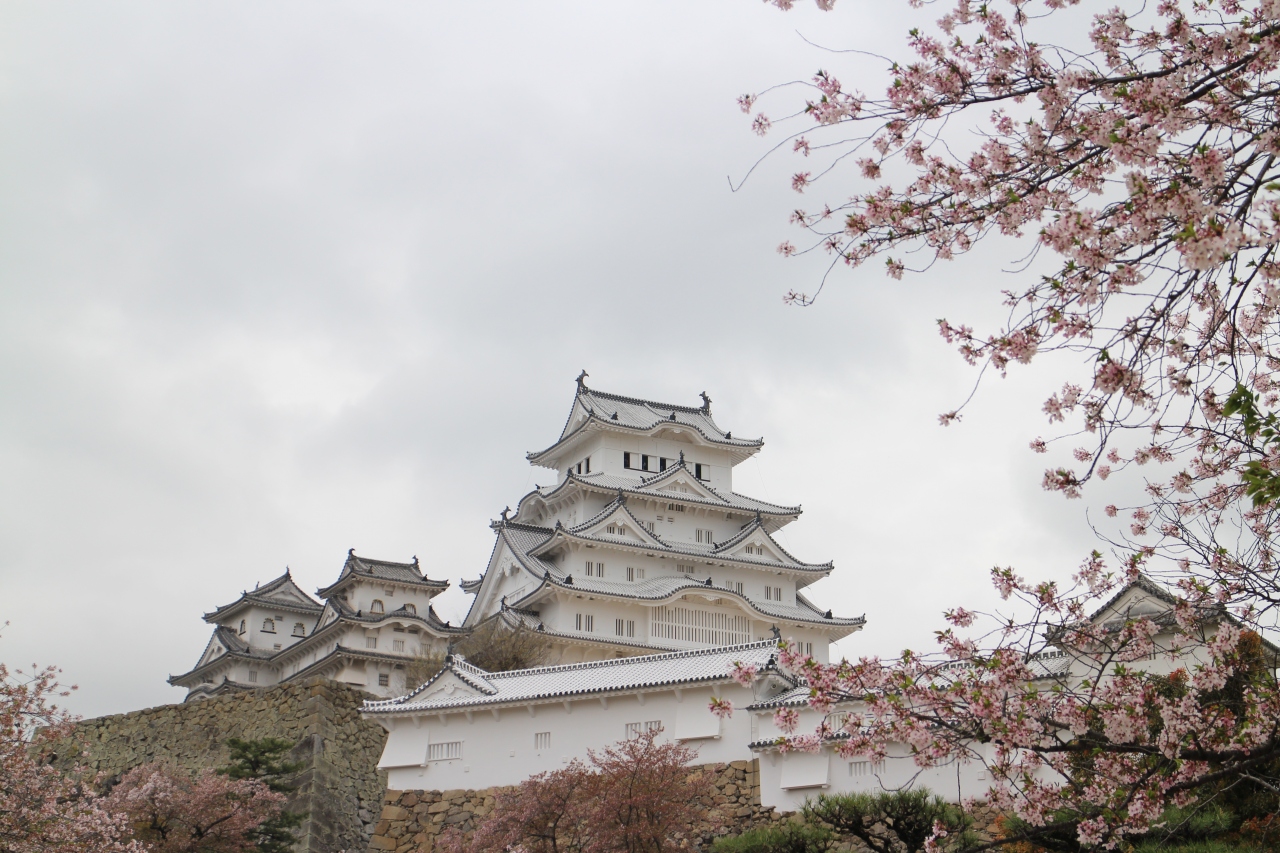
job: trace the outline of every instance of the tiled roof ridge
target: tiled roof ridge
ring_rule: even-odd
[[[672,554],[687,556],[694,559],[705,559],[712,555],[723,560],[734,560],[749,566],[778,568],[794,571],[831,571],[834,567],[833,562],[818,564],[809,564],[798,560],[779,546],[780,550],[796,563],[793,565],[778,561],[755,561],[729,555],[723,553],[720,546],[713,550],[704,551],[683,549],[644,528],[647,533],[665,546],[666,551]],[[619,539],[604,538],[574,531],[575,529],[562,526],[558,529],[566,535],[580,540],[640,549],[644,549],[644,545],[629,542]],[[623,510],[639,524],[640,520],[624,505]],[[534,549],[545,545],[546,541],[536,544]]]
[[[710,443],[748,448],[763,446],[763,438],[752,439],[725,438],[721,436],[710,436],[698,426],[684,421],[670,421],[659,418],[652,424],[645,426],[635,426],[624,424],[602,417],[593,411],[589,411],[587,419],[577,427],[552,444],[540,451],[531,451],[526,453],[526,459],[532,461],[541,457],[587,428],[593,423],[604,424],[616,429],[646,432],[664,423],[675,423],[682,427],[695,431]]]
[[[1133,588],[1137,588],[1156,596],[1166,603],[1176,606],[1179,600],[1177,596],[1162,587],[1144,573],[1139,572],[1135,579],[1126,583],[1110,598],[1086,618],[1091,622],[1115,604],[1127,593]]]
[[[751,609],[762,615],[772,619],[796,622],[807,622],[823,626],[839,627],[865,624],[865,616],[847,618],[843,617],[827,616],[806,599],[802,599],[809,610],[815,614],[815,618],[807,619],[802,616],[777,614],[768,610],[770,602],[761,602],[735,590],[724,587],[707,586],[706,582],[678,576],[667,576],[649,579],[653,581],[671,580],[674,584],[671,589],[662,594],[646,595],[637,592],[625,593],[598,588],[589,583],[566,582],[548,574],[541,578],[542,583],[518,600],[517,604],[529,600],[548,585],[563,589],[581,592],[588,590],[593,595],[636,600],[659,601],[672,598],[686,589],[705,591],[709,589],[721,596],[734,598],[743,602]]]
[[[704,415],[710,420],[712,415],[708,406],[688,406],[673,404],[622,395],[590,388],[584,385],[576,395],[575,400],[582,397],[597,397],[611,401],[643,406],[653,409],[661,409],[687,413]]]
[[[823,566],[834,569],[834,561],[829,561],[824,564],[807,564],[795,557],[774,538],[765,527],[759,513],[743,530],[738,536],[734,537],[725,544],[717,546],[714,553],[722,553],[724,548],[730,547],[730,543],[740,542],[753,530],[758,530],[785,556],[799,565],[804,566]]]
[[[565,672],[574,672],[623,665],[658,663],[667,660],[684,659],[715,654],[722,654],[728,651],[745,651],[764,648],[777,642],[771,639],[738,645],[675,651],[646,655],[537,667],[499,672],[482,671],[487,682],[496,682],[536,672],[540,675],[552,675]],[[412,697],[420,693],[449,669],[447,667],[430,680],[404,696],[366,703],[366,710],[385,709],[393,710],[394,706],[407,704]],[[725,677],[730,677],[726,670]]]
[[[771,516],[788,516],[802,514],[802,506],[789,507],[730,491],[734,497],[743,498],[773,509],[763,509],[736,503],[709,485],[703,484],[706,489],[717,497],[719,502],[715,502],[690,493],[669,492],[669,499],[705,507],[714,507],[718,509],[729,509],[746,513],[759,512]],[[616,491],[616,488],[596,482],[592,478],[602,476],[604,472],[595,472],[590,475],[578,475],[570,471],[566,478],[549,491],[534,489],[520,499],[516,511],[518,515],[520,505],[535,495],[546,501],[568,486],[577,485],[607,492]],[[668,499],[668,494],[647,488],[648,482],[643,478],[636,481],[638,488],[621,487],[625,492],[648,498],[659,498]],[[665,476],[667,472],[660,472],[660,476]]]

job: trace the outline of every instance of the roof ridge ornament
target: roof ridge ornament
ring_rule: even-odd
[[[416,554],[412,557],[412,563],[415,569],[419,568],[419,560]]]
[[[508,516],[511,511],[509,505],[505,506],[501,513],[501,519],[504,525],[508,520]],[[416,563],[416,557],[415,559],[415,565]]]
[[[684,467],[685,464],[685,456],[682,448],[679,452],[679,464]]]
[[[705,391],[700,393],[703,402],[702,409],[703,413],[710,415],[712,401]]]
[[[584,381],[589,375],[584,368],[579,375],[575,380],[579,391],[580,392],[586,390],[585,381]]]
[[[781,634],[780,630],[776,624],[771,627],[772,636],[774,640],[781,640]]]

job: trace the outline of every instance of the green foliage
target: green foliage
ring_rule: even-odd
[[[1257,406],[1257,395],[1239,383],[1223,404],[1223,414],[1227,417],[1238,417],[1247,438],[1259,445],[1258,450],[1263,453],[1274,448],[1280,438],[1280,420],[1274,412],[1263,413]],[[1280,472],[1274,471],[1261,459],[1245,462],[1240,475],[1245,487],[1245,491],[1255,507],[1271,504],[1280,499]]]
[[[754,829],[737,836],[718,839],[712,847],[712,853],[825,853],[833,848],[838,840],[834,832],[828,827],[806,823],[788,822],[778,825]]]
[[[807,823],[830,825],[838,834],[856,837],[877,853],[919,853],[932,834],[935,821],[943,824],[949,832],[942,849],[963,847],[973,842],[972,819],[959,807],[924,789],[904,791],[831,795],[821,794],[816,801],[806,802],[803,813]]]
[[[272,790],[284,794],[292,793],[298,787],[290,780],[304,767],[303,763],[289,760],[288,756],[296,744],[286,739],[269,737],[253,740],[230,738],[226,743],[230,753],[230,763],[217,771],[233,779],[258,779]],[[304,814],[281,809],[277,815],[262,823],[255,832],[255,840],[258,853],[291,853],[296,840],[295,830],[301,825]]]
[[[1134,853],[1269,853],[1266,848],[1224,840],[1193,841],[1185,844],[1169,845],[1162,842],[1150,841],[1142,843],[1134,848]]]
[[[262,781],[274,791],[289,794],[297,788],[286,779],[297,774],[303,767],[303,763],[290,761],[287,757],[294,747],[294,742],[282,738],[269,737],[253,740],[231,738],[225,741],[230,753],[230,763],[217,771],[233,779],[256,779]]]

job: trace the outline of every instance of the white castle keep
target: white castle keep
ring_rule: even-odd
[[[863,618],[839,618],[808,600],[801,589],[831,573],[832,563],[803,563],[781,547],[772,535],[801,515],[800,506],[780,506],[734,492],[733,468],[761,450],[763,440],[737,438],[714,423],[706,394],[700,407],[672,405],[601,392],[586,387],[584,371],[561,436],[547,449],[527,454],[530,464],[557,470],[557,484],[534,489],[492,524],[497,540],[483,577],[461,585],[476,596],[464,624],[468,628],[495,617],[542,632],[552,641],[557,662],[576,662],[663,651],[727,646],[770,638],[778,632],[802,644],[817,660],[827,662],[829,644],[863,627]]]
[[[800,506],[779,506],[733,491],[733,468],[761,450],[764,440],[736,438],[715,423],[706,394],[700,406],[677,406],[588,389],[583,372],[561,436],[550,447],[526,455],[531,465],[557,470],[556,485],[535,488],[492,524],[496,542],[482,577],[460,584],[474,599],[461,627],[439,620],[430,603],[449,583],[428,579],[417,564],[368,559],[350,552],[337,580],[311,597],[286,574],[205,615],[216,627],[195,668],[168,681],[188,690],[188,700],[320,675],[387,697],[405,693],[406,666],[415,656],[444,653],[451,642],[491,619],[542,633],[551,643],[551,663],[568,663],[743,644],[781,636],[792,638],[819,661],[828,661],[829,644],[863,627],[864,618],[841,618],[807,599],[801,590],[832,572],[832,563],[805,563],[790,555],[773,534],[800,516]]]

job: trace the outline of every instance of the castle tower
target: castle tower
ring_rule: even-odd
[[[492,525],[497,540],[482,578],[461,583],[463,589],[476,595],[464,625],[469,628],[494,617],[542,632],[553,642],[559,661],[570,662],[661,651],[730,645],[767,638],[776,633],[796,641],[819,661],[827,662],[830,643],[862,628],[864,618],[841,618],[809,601],[800,590],[833,571],[832,563],[803,563],[781,547],[772,535],[801,515],[800,507],[779,506],[734,492],[733,468],[761,450],[764,440],[737,438],[714,423],[706,393],[700,407],[676,406],[588,389],[585,371],[578,379],[574,402],[560,437],[547,449],[527,454],[530,464],[557,470],[557,484],[536,488]]]
[[[322,601],[315,600],[296,585],[288,573],[203,616],[216,628],[193,670],[170,678],[168,683],[188,689],[187,700],[320,676],[363,689],[379,697],[405,693],[407,667],[416,657],[444,654],[450,641],[465,634],[462,628],[440,621],[431,605],[432,599],[450,586],[448,582],[428,579],[415,558],[411,564],[359,557],[351,550],[335,583],[317,591]]]

